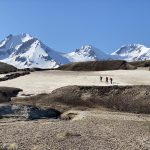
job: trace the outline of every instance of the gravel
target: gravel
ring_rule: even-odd
[[[7,123],[7,122],[0,123],[0,145],[15,143],[18,147],[19,150],[28,150],[32,149],[41,150],[105,150],[146,150],[150,149],[150,120],[148,115],[140,115],[127,113],[105,112],[106,111],[98,112],[92,112],[88,111],[88,112],[80,111],[75,119],[69,121],[59,120],[58,119],[54,120],[50,120],[46,119],[47,120],[27,121],[20,121]]]

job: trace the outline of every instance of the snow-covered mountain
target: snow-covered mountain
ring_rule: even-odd
[[[35,38],[28,34],[22,34],[18,35],[14,35],[16,36],[10,35],[0,43],[0,61],[3,62],[16,66],[18,68],[42,68],[55,68],[63,64],[69,63],[68,59],[64,57],[63,57],[61,53],[57,52],[43,44],[41,41],[36,38]]]
[[[110,55],[111,54],[107,54],[91,45],[85,45],[80,48],[79,48],[72,52],[64,54],[65,53],[58,52],[50,48],[44,44],[38,39],[28,34],[24,33],[25,34],[15,35],[11,35],[7,36],[4,40],[0,42],[0,61],[9,64],[13,65],[18,68],[56,68],[60,66],[61,65],[66,64],[72,62],[94,61],[97,60],[105,60],[118,59],[130,61],[150,60],[150,49],[143,45],[138,44],[134,44],[122,46],[122,47]]]
[[[71,62],[86,61],[102,60],[106,60],[111,59],[112,56],[103,52],[91,45],[87,45],[83,46],[79,49],[77,49],[73,52],[67,53],[66,54],[59,52],[55,51],[52,49],[43,44],[41,41],[36,38],[35,38],[28,34],[24,33],[25,34],[15,35],[10,35],[5,38],[1,43],[0,41],[0,61],[3,62],[13,65],[18,68],[56,68],[60,66],[61,65],[66,64]]]
[[[107,60],[112,59],[112,56],[103,52],[100,50],[91,45],[85,45],[81,47],[82,48],[77,49],[73,52],[65,54],[64,56],[70,60],[72,62],[80,62],[87,61],[102,60]]]
[[[115,56],[119,56],[115,58],[119,59],[122,59],[128,61],[137,61],[146,60],[150,60],[150,48],[147,48],[146,46],[138,44],[130,44],[132,45],[127,45],[123,46],[119,49],[110,55]]]

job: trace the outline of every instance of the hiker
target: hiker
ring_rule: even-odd
[[[106,77],[106,83],[108,83],[108,77]]]
[[[102,83],[102,78],[104,77],[100,76],[100,80]]]
[[[111,85],[113,80],[111,77],[110,80]]]

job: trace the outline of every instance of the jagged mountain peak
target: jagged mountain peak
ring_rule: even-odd
[[[42,68],[55,68],[63,64],[68,63],[69,63],[69,60],[61,55],[60,53],[55,51],[47,46],[38,39],[26,33],[21,33],[23,34],[16,35],[12,35],[12,34],[8,36],[1,42],[0,43],[0,61],[16,66],[18,68],[35,68],[33,67]]]
[[[103,52],[97,48],[92,45],[88,44],[86,45],[84,45],[72,52],[67,54],[65,54],[65,58],[66,56],[71,62],[86,61],[102,60],[105,60],[110,58],[111,56]]]
[[[8,35],[5,40],[7,39],[8,40],[19,40],[23,42],[25,42],[31,39],[33,39],[33,35],[32,37],[31,35],[27,33],[24,33],[16,35],[10,34]]]
[[[147,48],[147,47],[141,44],[127,44],[129,45],[124,45],[119,48],[118,50],[111,54],[121,54],[122,53],[123,54],[128,53],[134,51],[140,51],[146,48]]]
[[[120,48],[116,51],[113,53],[111,54],[114,55],[119,56],[119,59],[123,59],[129,61],[135,61],[146,60],[150,59],[150,48],[146,47],[145,45],[139,44],[129,44],[127,45],[121,46],[121,48]]]
[[[10,49],[14,49],[19,45],[23,44],[23,43],[28,41],[29,40],[30,40],[34,38],[30,35],[25,33],[17,35],[11,35],[13,34],[8,35],[4,40],[0,42],[0,50],[2,51],[6,51]]]
[[[77,49],[76,48],[75,53],[82,53],[80,54],[85,53],[92,55],[93,55],[97,52],[95,51],[101,51],[95,47],[94,46],[89,44],[90,45],[86,45],[80,46],[82,47]]]
[[[96,48],[94,46],[90,44],[85,44],[87,45],[83,45],[82,44],[81,49],[91,49]]]

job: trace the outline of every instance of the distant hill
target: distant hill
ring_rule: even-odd
[[[147,61],[138,61],[130,62],[131,65],[138,67],[150,67],[150,60],[145,60]]]
[[[65,65],[60,66],[58,69],[59,70],[77,71],[98,71],[113,70],[129,70],[136,69],[136,67],[132,65],[125,61],[119,60],[112,60],[110,61],[96,61],[82,62],[78,62]]]
[[[17,68],[11,65],[4,63],[0,62],[0,74],[2,74],[12,72],[16,72],[17,70]]]

